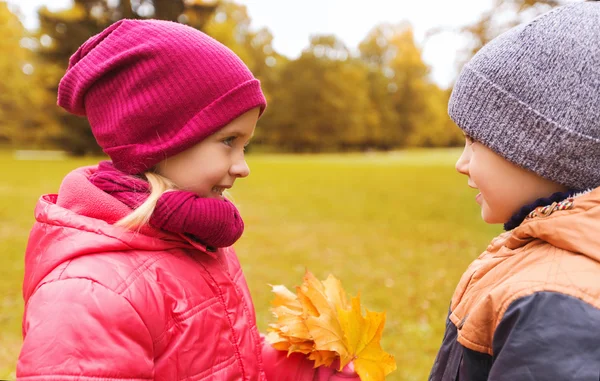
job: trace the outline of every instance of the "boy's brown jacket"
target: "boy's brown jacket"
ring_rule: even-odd
[[[452,299],[446,335],[429,380],[600,380],[600,187],[588,193],[534,210],[520,226],[495,238],[485,252],[471,264],[460,280]]]

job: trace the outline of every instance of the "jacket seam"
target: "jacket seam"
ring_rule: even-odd
[[[128,381],[138,381],[155,380],[152,378],[126,378],[120,377],[116,378],[106,377],[86,376],[76,375],[62,374],[60,375],[54,374],[50,375],[41,375],[23,376],[19,376],[17,380],[41,380],[39,381],[55,380],[59,381],[64,379],[81,380],[111,381],[117,381],[121,380]]]
[[[442,340],[442,344],[445,342],[448,337],[450,333],[450,328],[451,324],[453,324],[449,317],[448,316],[446,323],[446,325],[444,335]],[[441,362],[439,358],[439,354],[438,354],[435,359],[430,373],[433,374],[431,375],[436,374],[440,366]],[[457,333],[457,338],[458,336],[458,331]],[[450,358],[450,356],[447,357]]]
[[[155,343],[160,343],[164,338],[168,331],[176,325],[186,321],[192,318],[203,311],[207,310],[214,305],[219,303],[219,300],[215,297],[208,299],[201,303],[189,309],[182,313],[172,317],[168,322],[163,332],[155,338]],[[182,316],[188,314],[188,316]]]
[[[575,298],[599,310],[600,310],[600,301],[593,302],[598,299],[592,295],[581,290],[572,290],[565,286],[551,285],[539,286],[519,292],[513,294],[502,303],[499,309],[494,322],[493,331],[495,334],[496,329],[510,305],[518,299],[532,295],[541,292],[550,292]]]
[[[247,379],[246,375],[246,371],[239,351],[238,339],[225,301],[222,290],[215,279],[203,263],[196,259],[196,260],[200,265],[214,284],[218,291],[218,298],[221,303],[229,325],[233,340],[234,340],[233,344],[235,352],[235,355],[239,363],[240,368],[242,372],[243,379]]]
[[[503,301],[500,307],[497,311],[493,324],[492,332],[491,333],[493,337],[499,324],[510,305],[518,299],[529,296],[539,292],[551,292],[572,297],[597,309],[600,310],[600,302],[594,303],[595,297],[590,294],[580,290],[574,291],[565,286],[555,286],[544,284],[544,285],[535,287],[512,294]],[[470,344],[474,350],[487,353],[493,356],[493,347],[478,342],[471,339],[462,332],[459,332],[459,338]]]
[[[457,348],[456,348],[457,346],[456,345],[452,345],[449,352],[448,357],[448,361],[450,361],[452,360],[452,356],[455,352]],[[450,370],[450,368],[446,366],[443,373],[442,374],[442,379],[444,379]]]
[[[160,253],[162,254],[157,254],[149,258],[131,271],[127,278],[120,282],[115,288],[115,292],[121,294],[125,292],[130,286],[154,264],[167,256],[169,254]],[[119,288],[123,287],[122,290]]]
[[[222,365],[229,362],[233,359],[233,363],[237,360],[235,355],[233,355],[211,367],[210,369],[206,369],[192,376],[190,376],[180,380],[181,381],[187,381],[185,380],[193,381],[197,381],[205,379],[214,377],[214,374],[227,368],[226,365],[219,368],[214,370],[214,368]]]
[[[486,353],[493,356],[493,352],[491,347],[480,344],[475,342],[471,340],[461,333],[459,333],[458,336],[457,341],[461,342],[461,340],[466,342],[472,346],[470,347],[466,345],[465,346],[465,347],[481,353]]]
[[[236,273],[232,278],[234,282],[236,282],[243,276],[243,272],[240,266],[236,272]]]
[[[61,280],[62,278],[63,273],[64,273],[71,263],[73,259],[69,259],[71,260],[68,260],[64,267],[61,271],[57,278],[57,280]]]
[[[147,249],[136,248],[132,246],[122,239],[116,236],[106,234],[100,230],[93,230],[77,227],[52,223],[46,218],[42,221],[38,221],[38,223],[58,227],[64,229],[72,229],[82,231],[99,235],[113,239],[115,239],[122,243],[132,250],[142,250],[151,251]]]
[[[244,315],[245,315],[246,319],[250,324],[250,328],[252,338],[253,338],[255,351],[254,349],[255,355],[260,366],[260,368],[263,368],[262,363],[262,357],[260,351],[259,343],[261,339],[256,337],[257,328],[255,323],[252,323],[247,305],[245,300],[244,295],[241,291],[237,283],[229,273],[228,274],[241,301]],[[239,270],[241,271],[241,267]]]

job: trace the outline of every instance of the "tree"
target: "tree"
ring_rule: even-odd
[[[273,35],[266,27],[254,31],[251,26],[251,20],[245,6],[228,1],[222,1],[208,21],[205,27],[205,32],[234,51],[248,66],[253,73],[261,82],[261,86],[269,104],[274,100],[272,95],[278,86],[280,69],[288,60],[276,52],[273,46]],[[278,111],[273,107],[269,107],[269,111],[261,118],[254,140],[258,144],[264,144],[269,140],[268,132],[278,127],[274,125],[274,114]]]
[[[461,28],[460,32],[471,37],[471,44],[466,50],[462,52],[458,60],[460,68],[486,44],[503,32],[521,23],[531,19],[546,12],[552,8],[564,4],[565,0],[494,0],[492,7],[487,11],[483,13],[477,21],[470,25]]]
[[[399,145],[402,140],[402,132],[400,126],[400,116],[397,111],[391,94],[398,90],[390,78],[393,73],[389,67],[389,63],[396,53],[390,45],[390,39],[394,32],[394,28],[388,24],[383,24],[374,28],[359,45],[360,58],[368,67],[368,87],[370,100],[375,111],[373,115],[376,120],[373,127],[368,133],[369,146],[379,149],[390,149]]]
[[[449,119],[446,112],[447,98],[444,96],[445,92],[432,82],[429,77],[430,68],[423,60],[421,50],[416,44],[411,26],[407,24],[392,25],[382,24],[375,27],[359,45],[362,60],[368,64],[371,69],[371,96],[378,110],[381,126],[380,130],[392,146],[435,146],[452,144],[454,132],[450,129],[446,130]]]
[[[422,52],[415,42],[412,28],[408,27],[399,31],[391,38],[390,43],[395,53],[388,64],[392,75],[391,81],[392,89],[391,98],[400,119],[399,124],[399,129],[402,134],[400,144],[407,145],[409,141],[409,136],[423,127],[423,120],[430,111],[426,98],[426,94],[431,84],[429,77],[430,69],[422,59]]]
[[[15,137],[15,132],[18,127],[18,120],[19,116],[22,111],[22,102],[20,101],[24,84],[26,80],[23,70],[26,64],[26,51],[20,44],[21,39],[24,37],[25,33],[24,29],[17,16],[11,12],[6,3],[0,1],[0,32],[3,37],[0,41],[0,50],[3,54],[0,57],[0,72],[3,78],[0,82],[0,119],[3,123],[0,126],[0,144],[6,144],[13,141]]]
[[[378,122],[373,116],[375,112],[370,101],[368,83],[368,71],[365,64],[351,55],[349,49],[334,36],[312,36],[309,48],[305,49],[299,58],[288,63],[281,69],[279,85],[275,93],[273,104],[274,112],[272,125],[277,127],[268,132],[269,143],[285,150],[296,152],[309,151],[333,151],[357,149],[363,149],[368,140],[368,131]]]
[[[464,143],[464,137],[462,132],[449,117],[447,111],[447,105],[450,97],[451,89],[446,90],[440,89],[436,84],[431,84],[425,93],[425,100],[428,110],[421,119],[421,123],[418,129],[409,135],[407,145],[414,147],[446,147],[459,146]]]
[[[29,37],[16,15],[12,14],[6,3],[0,1],[0,30],[3,37],[0,43],[0,49],[3,53],[0,57],[0,72],[2,76],[0,83],[0,119],[3,123],[0,127],[0,144],[8,144],[21,147],[38,147],[43,145],[51,135],[57,133],[57,125],[43,112],[46,105],[52,102],[38,84],[45,79],[41,72],[37,70],[36,60],[32,50],[37,45],[35,39]]]

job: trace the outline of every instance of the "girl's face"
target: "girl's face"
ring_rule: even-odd
[[[529,204],[542,197],[547,197],[556,192],[565,192],[568,188],[541,177],[510,162],[483,145],[466,136],[466,143],[462,154],[456,164],[456,168],[459,173],[468,176],[468,184],[470,188],[478,189],[480,193],[476,197],[476,201],[481,207],[481,216],[484,221],[491,224],[507,222],[522,206]]]
[[[250,172],[249,168],[245,160],[244,153],[246,147],[253,135],[259,114],[259,108],[255,108],[238,117],[215,133],[185,151],[166,159],[158,164],[156,169],[158,173],[174,182],[180,189],[193,192],[202,197],[223,199],[223,191],[232,187],[236,179],[248,176]]]

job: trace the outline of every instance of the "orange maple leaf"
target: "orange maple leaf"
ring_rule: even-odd
[[[277,349],[290,353],[297,352],[305,354],[315,362],[315,367],[330,366],[335,360],[339,360],[340,370],[353,360],[355,369],[362,381],[380,381],[397,368],[393,356],[382,350],[380,342],[385,322],[385,313],[366,311],[366,316],[363,316],[359,297],[352,298],[350,304],[340,281],[331,274],[323,283],[307,270],[302,285],[296,288],[296,295],[284,286],[272,286],[275,295],[272,311],[277,320],[269,326],[269,333],[266,339]]]

